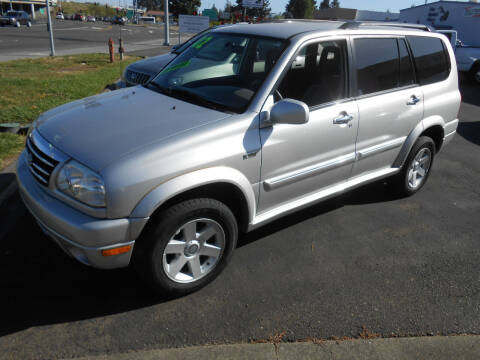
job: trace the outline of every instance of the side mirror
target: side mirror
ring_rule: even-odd
[[[303,102],[292,99],[283,99],[278,102],[271,108],[270,113],[270,122],[273,124],[303,124],[308,122],[309,118],[309,109],[307,105]]]

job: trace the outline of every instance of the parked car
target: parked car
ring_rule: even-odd
[[[4,16],[0,16],[0,26],[10,25],[18,27],[21,27],[21,25],[26,25],[27,27],[31,27],[32,25],[31,19],[29,14],[28,14],[24,11],[6,11],[8,12]]]
[[[96,22],[96,18],[93,16],[87,16],[87,22]]]
[[[125,17],[118,16],[114,16],[111,21],[112,25],[113,24],[125,25],[128,21],[129,20]]]
[[[122,78],[122,82],[118,87],[133,86],[140,84],[145,84],[161,71],[165,66],[186,49],[194,42],[214,28],[208,28],[203,31],[195,35],[183,43],[173,46],[170,52],[168,53],[140,60],[129,65],[124,70]]]
[[[74,15],[74,20],[81,21],[85,21],[86,19],[86,17],[84,15],[80,14],[79,15],[78,13]]]
[[[225,268],[236,247],[239,231],[251,231],[284,215],[372,181],[388,178],[393,190],[405,196],[415,194],[425,185],[438,152],[453,138],[457,127],[460,96],[454,52],[446,37],[420,26],[401,24],[365,25],[355,22],[292,22],[240,25],[214,29],[196,40],[145,86],[137,86],[82,99],[48,111],[35,120],[27,136],[26,147],[18,160],[17,173],[20,196],[45,233],[57,242],[63,250],[82,263],[100,268],[118,268],[132,264],[143,279],[157,291],[182,295],[198,289],[211,281]],[[299,54],[306,54],[301,66],[292,65]]]
[[[57,13],[56,18],[58,20],[65,20],[64,14],[62,13]]]
[[[438,30],[438,32],[443,34],[447,36],[450,41],[455,53],[458,70],[462,72],[468,76],[471,80],[480,85],[480,48],[474,47],[469,46],[463,43],[458,37],[457,31],[453,30]]]

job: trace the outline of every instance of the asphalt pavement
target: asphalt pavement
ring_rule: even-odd
[[[164,27],[160,24],[138,25],[128,24],[124,26],[101,22],[83,22],[67,20],[63,21],[55,20],[53,24],[53,30],[56,55],[66,55],[84,53],[108,53],[108,41],[111,37],[115,43],[115,50],[118,51],[119,37],[123,39],[126,52],[147,52],[149,56],[154,55],[164,49]],[[46,24],[36,23],[30,29],[24,26],[20,28],[10,27],[0,27],[0,61],[14,60],[20,58],[29,58],[50,56],[50,48],[49,35]],[[178,31],[174,27],[170,32],[170,44],[174,45],[179,42]],[[187,40],[192,34],[182,34],[181,42]]]
[[[413,197],[402,199],[395,198],[384,181],[372,184],[283,218],[254,232],[241,236],[238,248],[229,266],[213,283],[192,295],[175,299],[154,297],[140,282],[131,268],[105,271],[88,268],[69,258],[42,233],[31,216],[22,207],[17,194],[0,208],[0,230],[9,229],[0,241],[0,308],[0,359],[70,358],[210,344],[253,343],[276,340],[290,342],[308,339],[315,341],[331,338],[353,338],[366,333],[374,337],[401,337],[462,334],[480,334],[480,185],[480,87],[463,84],[459,131],[451,143],[436,157],[428,183]],[[14,209],[21,216],[16,219],[7,218]]]

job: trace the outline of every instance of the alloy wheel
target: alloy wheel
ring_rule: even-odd
[[[422,148],[417,154],[410,164],[409,169],[407,174],[407,178],[408,186],[413,190],[415,190],[421,186],[425,179],[430,169],[432,154],[430,148]]]
[[[180,227],[170,239],[165,247],[163,255],[163,268],[167,276],[172,280],[179,283],[190,283],[201,279],[213,270],[219,262],[223,254],[226,243],[226,239],[225,234],[221,226],[215,220],[203,218],[190,221]]]

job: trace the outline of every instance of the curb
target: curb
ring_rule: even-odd
[[[470,360],[476,360],[480,351],[480,335],[465,335],[463,336],[443,336],[400,338],[358,339],[337,341],[333,340],[320,340],[312,342],[240,344],[228,345],[211,345],[182,348],[157,350],[143,350],[134,352],[93,356],[77,358],[75,360],[157,360],[164,359],[175,360],[190,359],[201,360],[230,359],[283,360],[292,359],[339,360],[358,359],[381,360],[430,359],[441,360],[461,359]]]

